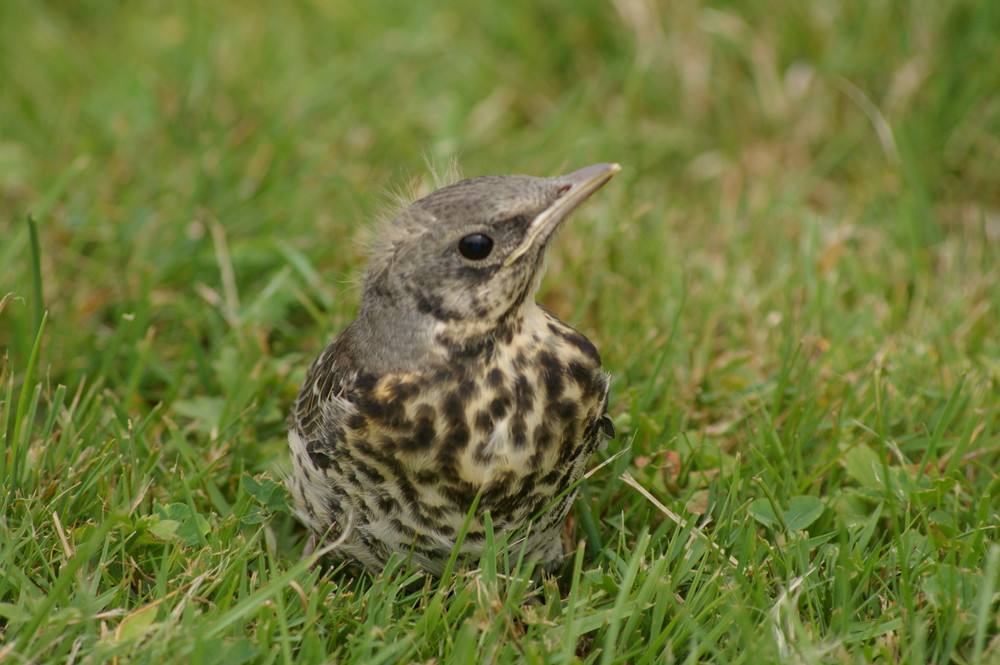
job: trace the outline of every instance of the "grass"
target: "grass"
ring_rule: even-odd
[[[629,1],[460,6],[442,2],[134,3],[4,0],[0,13],[0,661],[14,663],[526,662],[531,663],[1000,663],[998,604],[1000,476],[1000,53],[1000,5],[983,0],[718,3]],[[554,174],[599,161],[620,161],[625,170],[578,213],[555,246],[540,299],[596,341],[613,376],[613,413],[619,432],[572,514],[576,548],[559,579],[533,586],[516,560],[500,560],[435,581],[398,562],[379,577],[312,568],[279,480],[286,463],[283,417],[310,360],[353,315],[370,224],[398,191],[422,193],[453,159],[465,172]]]

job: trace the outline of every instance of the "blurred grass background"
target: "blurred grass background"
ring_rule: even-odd
[[[500,662],[630,662],[795,660],[799,662],[995,662],[1000,656],[995,610],[1000,442],[1000,4],[986,0],[771,3],[632,0],[487,4],[373,2],[201,3],[5,0],[0,7],[0,298],[3,464],[0,479],[0,660],[72,662],[112,658],[221,662],[431,660],[459,662],[469,653]],[[371,220],[390,208],[393,193],[423,194],[453,162],[468,176],[491,173],[555,174],[600,161],[619,161],[625,169],[574,217],[555,246],[540,299],[596,341],[614,378],[613,413],[622,435],[609,452],[628,451],[592,477],[574,523],[587,546],[560,594],[546,587],[538,611],[471,573],[448,587],[409,592],[405,573],[379,580],[322,577],[296,563],[304,541],[273,483],[284,461],[284,413],[311,358],[353,317]],[[625,472],[687,521],[680,526],[618,476]],[[696,522],[727,555],[687,540]],[[28,215],[37,223],[40,254],[33,260]],[[41,310],[49,316],[33,358]]]

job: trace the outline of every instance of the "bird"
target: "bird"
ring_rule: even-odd
[[[476,177],[448,185],[410,204],[375,236],[356,317],[311,364],[292,407],[287,430],[292,469],[286,480],[298,517],[328,554],[379,574],[395,554],[433,575],[442,576],[459,540],[458,560],[477,564],[487,541],[487,514],[495,536],[508,535],[508,552],[530,562],[546,574],[558,572],[565,556],[561,533],[589,458],[616,435],[608,409],[610,378],[593,343],[535,300],[551,240],[567,216],[622,168],[616,163],[600,163],[554,177],[515,175]]]

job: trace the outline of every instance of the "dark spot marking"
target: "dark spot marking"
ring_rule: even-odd
[[[406,471],[402,463],[391,453],[396,447],[396,441],[389,437],[382,437],[379,443],[383,450],[378,450],[367,442],[360,440],[354,442],[354,447],[357,452],[385,467],[390,473],[396,477],[399,482],[405,482]]]
[[[592,360],[596,365],[600,366],[600,356],[595,346],[583,335],[577,331],[567,326],[562,326],[561,328],[550,323],[549,328],[556,334],[577,348],[586,356]]]
[[[459,365],[451,363],[439,366],[434,371],[429,380],[429,383],[436,384],[440,384],[450,382],[458,379],[459,375]]]
[[[469,431],[465,424],[460,422],[448,432],[448,434],[443,438],[439,449],[436,458],[441,467],[442,471],[454,473],[459,456],[461,452],[468,444],[470,437]]]
[[[492,479],[488,486],[484,489],[479,505],[485,508],[489,508],[494,511],[494,518],[499,518],[502,514],[502,508],[506,503],[511,492],[514,491],[515,474],[510,471],[505,471]]]
[[[358,430],[362,429],[366,426],[367,420],[361,413],[353,413],[347,420],[347,427],[352,430]]]
[[[459,424],[464,426],[465,420],[465,416],[463,400],[465,396],[458,393],[452,392],[447,397],[442,407],[442,413],[446,422],[451,428],[456,428]]]
[[[487,384],[493,387],[500,387],[504,382],[504,374],[502,370],[498,368],[492,368],[487,376]]]
[[[494,420],[488,411],[479,411],[475,418],[475,427],[477,431],[484,434],[492,431],[494,424]]]
[[[498,488],[502,489],[506,492],[512,490],[516,475],[513,471],[508,470],[495,475],[490,482],[490,486],[494,488]]]
[[[578,406],[573,400],[567,399],[562,399],[550,404],[547,409],[547,414],[561,422],[567,423],[575,420],[578,416]]]
[[[445,506],[435,505],[425,505],[424,508],[425,513],[436,523],[435,529],[444,530],[453,533],[453,530],[444,521],[448,511]]]
[[[361,486],[353,466],[342,469],[342,475],[341,473],[343,479],[347,481],[347,484],[355,486]]]
[[[407,401],[419,393],[420,387],[416,382],[400,380],[390,386],[390,390],[394,399],[405,403]]]
[[[590,340],[571,328],[568,328],[568,334],[565,335],[566,341],[582,351],[584,355],[593,360],[596,365],[601,365],[601,355],[597,351],[597,347],[592,344]]]
[[[493,358],[496,335],[496,330],[493,333],[474,338],[452,339],[444,335],[437,335],[437,341],[446,346],[453,359],[468,360],[475,359],[479,362],[488,362]]]
[[[546,494],[533,494],[528,500],[528,505],[531,506],[529,510],[530,514],[535,515],[542,512],[542,511],[552,498]]]
[[[384,566],[389,556],[388,548],[379,540],[363,532],[359,532],[360,539],[368,555],[375,559],[380,566]]]
[[[568,373],[572,378],[580,387],[582,394],[586,395],[598,393],[598,381],[595,375],[597,373],[578,360],[572,360],[568,366]]]
[[[417,532],[414,537],[413,541],[417,548],[415,549],[427,551],[423,549],[433,544],[433,542],[430,537],[423,533]]]
[[[404,403],[390,399],[385,401],[370,397],[359,402],[358,406],[361,412],[370,418],[379,422],[387,427],[395,429],[407,429],[413,426],[406,417]]]
[[[422,469],[414,474],[414,480],[421,485],[435,485],[439,480],[439,475],[434,469]]]
[[[514,390],[516,398],[517,410],[524,412],[528,412],[532,410],[534,399],[534,390],[528,378],[522,373],[518,375],[515,385]]]
[[[343,427],[336,422],[329,422],[324,423],[323,431],[323,435],[326,441],[339,443],[345,440],[345,433]]]
[[[450,550],[445,550],[439,547],[434,548],[426,547],[414,547],[413,550],[414,555],[433,561],[444,558],[446,559],[448,554],[450,554]]]
[[[511,404],[510,394],[506,393],[497,396],[489,403],[489,413],[495,420],[499,420],[509,411]]]
[[[433,509],[429,504],[419,501],[412,507],[410,512],[413,519],[424,529],[429,530],[435,528],[436,521],[432,515]]]
[[[523,448],[528,442],[526,425],[522,416],[518,415],[514,419],[510,426],[510,436],[513,446],[518,449]]]
[[[367,392],[372,390],[378,382],[378,377],[373,374],[367,373],[359,373],[354,383],[354,387],[358,390]]]
[[[532,437],[533,445],[536,450],[543,451],[549,448],[552,444],[554,440],[553,433],[546,423],[542,423],[535,427]]]
[[[400,491],[403,500],[403,504],[412,512],[416,510],[419,503],[419,494],[414,486],[404,477],[397,477],[396,484]]]
[[[415,534],[414,529],[404,524],[397,518],[390,519],[390,524],[400,535],[405,537],[408,540],[412,538]]]
[[[415,287],[407,289],[413,296],[416,302],[417,308],[421,313],[428,314],[434,318],[441,321],[446,321],[455,320],[462,317],[460,313],[445,307],[443,303],[443,299],[439,296],[429,294],[419,289],[419,287]]]
[[[518,495],[525,496],[533,490],[538,478],[538,474],[536,471],[532,471],[521,478],[520,485],[518,489]]]
[[[467,379],[462,381],[457,390],[457,392],[461,397],[461,399],[465,404],[474,399],[478,393],[479,389],[477,382],[471,379]]]
[[[328,459],[328,464],[327,471],[328,475],[341,475],[343,472],[341,465],[335,457],[330,456]]]
[[[409,452],[424,450],[433,444],[436,434],[433,408],[425,404],[418,408],[413,429],[411,436],[405,438],[400,441],[400,448]]]
[[[386,492],[380,492],[377,497],[377,506],[380,512],[384,514],[389,514],[397,512],[400,508],[399,502],[390,494]]]
[[[551,401],[559,398],[562,394],[564,389],[563,368],[554,354],[549,351],[543,351],[536,356],[541,368],[541,376],[544,382],[546,394],[547,398]]]
[[[441,492],[445,499],[462,511],[466,511],[473,502],[477,493],[476,487],[470,483],[462,481],[458,481],[441,487]]]
[[[331,519],[336,523],[342,520],[344,513],[342,506],[345,503],[349,503],[349,498],[343,490],[335,489],[331,489],[331,493],[325,502],[326,507]]]
[[[530,457],[528,466],[532,471],[537,472],[541,470],[542,464],[545,458],[545,449],[536,449]]]
[[[385,482],[384,476],[374,467],[365,463],[361,459],[356,459],[354,463],[357,470],[361,475],[365,476],[370,483],[379,485]]]

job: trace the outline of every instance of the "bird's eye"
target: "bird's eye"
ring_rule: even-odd
[[[488,236],[479,233],[467,235],[458,242],[458,248],[461,254],[466,258],[472,260],[481,260],[486,258],[490,254],[493,247],[493,240]]]

